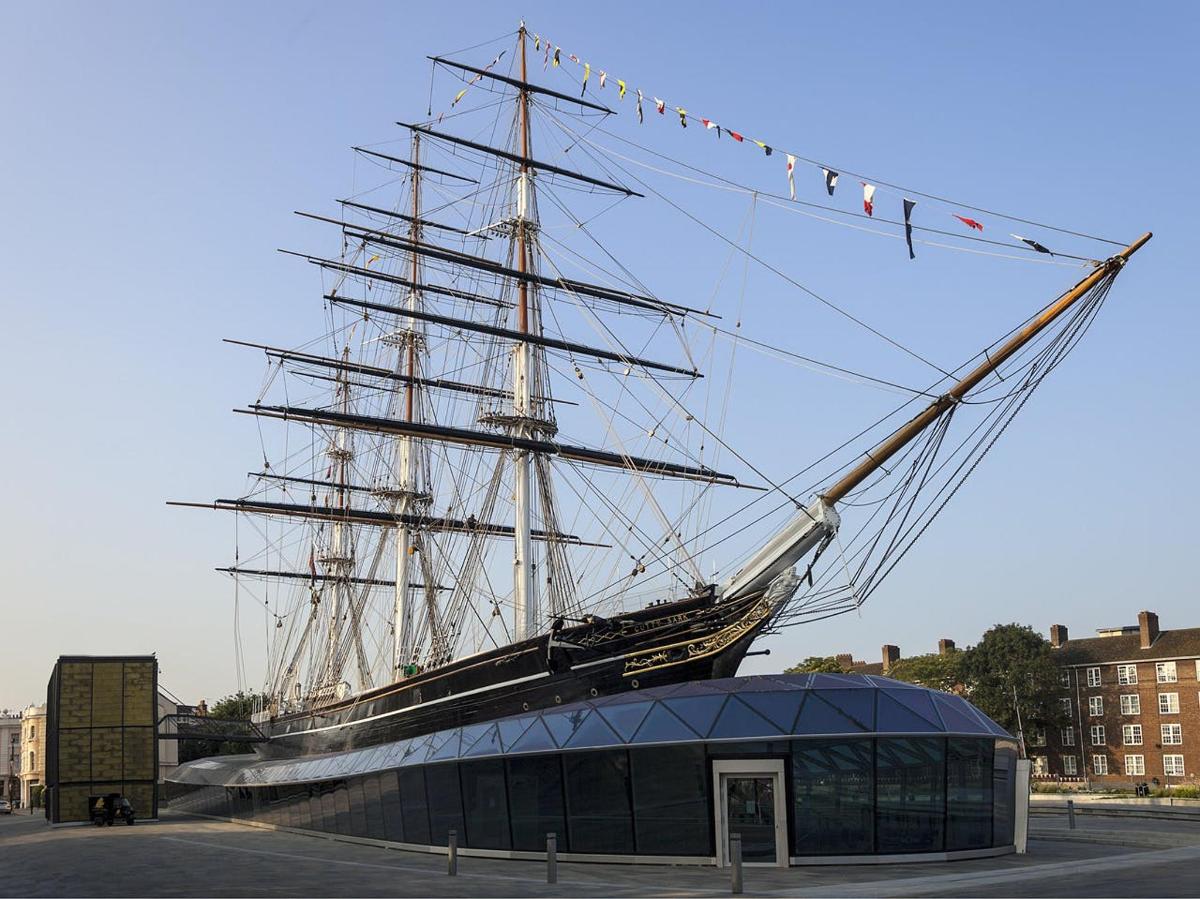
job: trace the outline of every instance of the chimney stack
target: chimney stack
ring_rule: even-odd
[[[1050,627],[1050,643],[1053,648],[1060,648],[1068,642],[1068,630],[1065,625],[1055,624]]]
[[[900,650],[898,646],[888,644],[882,645],[882,673],[886,675],[889,671],[900,659]]]
[[[1147,649],[1151,647],[1159,635],[1159,619],[1155,612],[1143,610],[1139,614],[1138,618],[1140,634],[1140,648]]]
[[[943,638],[939,640],[938,647],[938,652],[940,656],[945,656],[956,649],[955,641],[949,638]]]

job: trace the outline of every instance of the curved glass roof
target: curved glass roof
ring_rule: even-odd
[[[1012,738],[1006,731],[963,698],[875,675],[808,674],[750,676],[656,687],[588,700],[488,722],[473,724],[386,744],[297,759],[261,760],[254,756],[223,757],[188,763],[175,770],[169,779],[179,782],[249,786],[311,781],[352,776],[417,764],[515,754],[696,742],[768,740],[798,736],[809,737],[892,735],[956,735]]]

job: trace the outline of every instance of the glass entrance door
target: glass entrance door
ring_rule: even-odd
[[[777,854],[775,780],[772,776],[725,776],[727,819],[728,834],[740,833],[742,840],[742,861],[773,864],[778,861]]]

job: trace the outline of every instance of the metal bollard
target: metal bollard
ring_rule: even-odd
[[[1068,799],[1066,804],[1067,808],[1068,821],[1069,829],[1075,829],[1076,827],[1074,800]]]
[[[553,884],[557,883],[557,838],[554,832],[547,833],[546,846],[547,870],[547,884]]]
[[[737,895],[743,893],[742,837],[740,833],[731,833],[730,838],[731,886],[731,893]]]
[[[450,829],[448,833],[448,876],[456,876],[458,865],[458,835],[456,829]]]

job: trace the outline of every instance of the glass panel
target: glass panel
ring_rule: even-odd
[[[462,754],[466,756],[495,755],[499,754],[503,751],[501,747],[498,728],[492,724],[473,744],[468,747],[466,733],[463,737],[463,750]]]
[[[868,729],[859,723],[861,719],[851,718],[837,709],[825,699],[825,694],[811,694],[802,707],[793,731],[798,734],[833,734],[856,733]],[[875,691],[854,691],[853,695],[845,698],[846,703],[861,706],[874,703]],[[870,721],[874,720],[873,712],[865,717]],[[836,691],[840,693],[850,693],[850,691]]]
[[[321,830],[325,832],[336,833],[336,814],[334,798],[335,781],[324,781],[319,784],[321,794],[322,822]]]
[[[374,839],[382,840],[386,839],[384,824],[383,804],[380,785],[380,775],[372,774],[365,777],[362,784],[366,830],[365,836]]]
[[[544,851],[546,833],[553,832],[557,835],[559,847],[567,851],[567,830],[564,814],[561,757],[555,754],[511,758],[507,761],[513,849],[535,851]]]
[[[502,720],[497,724],[505,752],[513,750],[518,739],[526,733],[533,722],[538,719],[532,717]]]
[[[460,744],[460,732],[457,728],[437,736],[431,744],[431,750],[426,757],[427,761],[453,759],[458,757]]]
[[[944,740],[936,738],[880,738],[877,742],[876,765],[877,803],[877,851],[881,853],[938,851],[944,847]]]
[[[925,690],[893,690],[889,689],[880,691],[881,697],[886,696],[917,714],[926,721],[929,727],[937,731],[943,730],[940,718],[934,709],[931,697],[931,693]]]
[[[430,765],[425,768],[430,822],[430,837],[433,845],[444,846],[448,844],[448,830],[457,829],[461,846],[465,841],[465,828],[462,811],[462,803],[457,763]]]
[[[524,752],[554,749],[558,748],[539,717],[532,724],[526,732],[516,742],[508,751],[515,752]]]
[[[420,845],[430,845],[430,826],[424,767],[409,767],[400,770],[398,776],[403,817],[404,842]]]
[[[309,798],[310,828],[315,831],[324,831],[324,815],[321,791],[318,784],[310,784],[309,789]]]
[[[699,735],[686,725],[662,703],[655,703],[651,710],[635,735],[633,742],[651,742],[686,741],[696,740]]]
[[[384,839],[395,842],[405,842],[405,835],[398,776],[396,771],[385,771],[378,774],[378,780],[381,804],[384,834]]]
[[[504,767],[503,762],[497,759],[463,764],[460,768],[466,824],[466,832],[463,844],[475,848],[510,849],[510,838]]]
[[[740,833],[742,838],[742,857],[745,862],[773,862],[777,861],[775,830],[774,777],[726,776],[724,780],[726,785],[727,819],[729,834]]]
[[[877,728],[880,733],[939,732],[943,729],[940,724],[934,724],[894,698],[881,690],[878,696],[878,717]]]
[[[334,793],[334,804],[336,816],[336,832],[340,834],[351,835],[352,831],[350,816],[350,808],[347,784],[345,780],[336,781],[336,787]]]
[[[791,734],[801,705],[807,694],[803,691],[792,691],[788,692],[756,692],[741,693],[739,699],[772,722],[784,733]]]
[[[367,837],[367,827],[365,801],[363,789],[363,777],[354,777],[349,780],[347,786],[350,808],[349,824],[351,835],[359,837]]]
[[[958,697],[947,695],[934,695],[934,703],[947,730],[953,732],[978,733],[987,731],[971,713],[965,701]]]
[[[638,854],[709,856],[713,854],[711,818],[708,801],[708,767],[703,745],[636,749],[630,752],[633,783],[634,815]]]
[[[1016,744],[1005,741],[996,741],[993,762],[993,846],[1013,846],[1014,838],[1015,767],[1017,756]]]
[[[570,831],[571,852],[631,853],[635,850],[629,796],[627,753],[622,751],[570,753],[564,756],[567,786],[567,802]]]
[[[992,791],[993,787],[992,766],[994,739],[949,738],[947,749],[947,829],[946,846],[947,850],[986,848],[992,845]]]
[[[663,704],[678,716],[701,737],[706,736],[721,709],[725,699],[724,695],[717,696],[707,695],[673,698],[663,700]]]
[[[307,830],[312,828],[310,789],[305,785],[299,785],[294,801],[295,806],[294,818],[296,827]]]
[[[547,712],[542,717],[542,721],[553,737],[558,747],[565,746],[578,727],[582,724],[584,719],[592,710],[584,708],[564,713],[558,712]]]
[[[568,741],[567,746],[574,748],[608,746],[619,745],[623,742],[616,733],[604,720],[598,712],[593,711],[584,718]]]
[[[844,741],[809,740],[793,742],[793,774],[795,813],[795,829],[794,846],[796,855],[868,854],[874,851],[874,744],[870,738]]]
[[[622,740],[627,742],[631,740],[646,717],[652,705],[648,702],[637,702],[616,704],[604,707],[600,713],[608,724],[615,730]]]
[[[730,696],[709,734],[709,739],[758,736],[772,736],[779,734],[779,729],[762,716],[752,710],[736,697]]]

